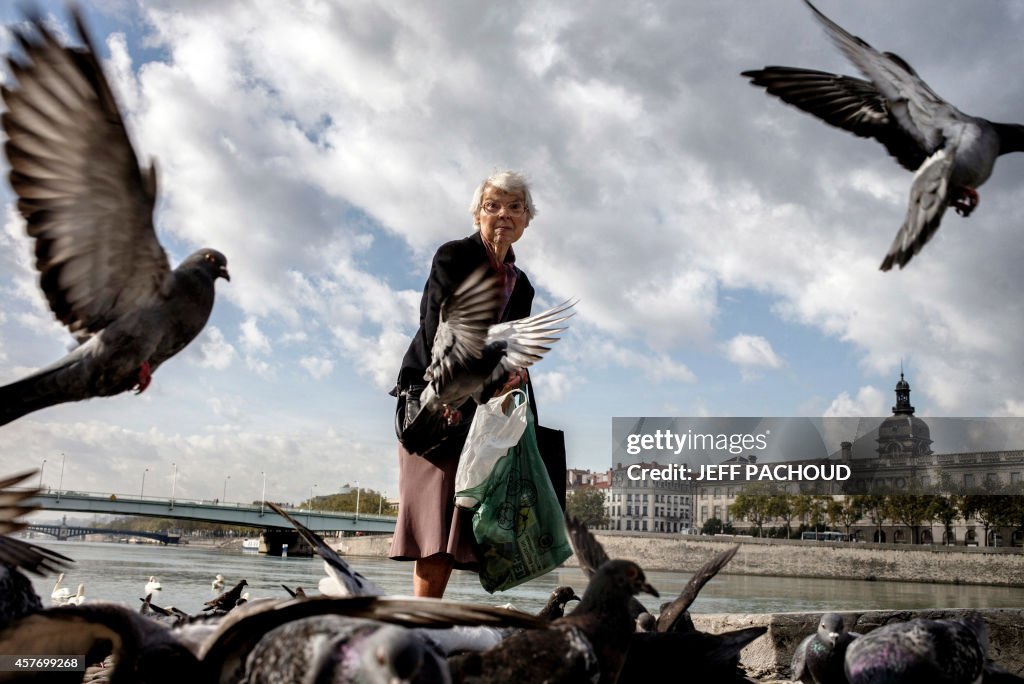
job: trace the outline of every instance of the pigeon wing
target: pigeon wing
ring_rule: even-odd
[[[928,158],[915,175],[911,188],[906,217],[895,237],[880,267],[881,271],[889,271],[894,264],[902,268],[911,260],[932,237],[938,229],[943,215],[949,203],[948,195],[953,164],[954,149],[942,148]]]
[[[426,379],[441,387],[449,384],[460,369],[465,367],[482,356],[489,326],[497,319],[500,296],[498,281],[488,266],[481,266],[463,281],[451,296],[442,303],[438,325],[432,347],[431,363],[426,371]]]
[[[937,95],[932,90],[903,59],[891,53],[880,53],[864,40],[849,33],[818,10],[809,0],[804,0],[833,41],[844,54],[878,89],[888,102],[889,110],[907,134],[917,141],[920,147],[929,154],[941,147],[945,140],[944,126],[952,120],[962,120],[966,117]]]
[[[38,575],[59,571],[75,561],[59,553],[31,543],[4,535],[23,529],[28,525],[21,518],[39,507],[26,504],[26,500],[38,494],[38,488],[16,490],[12,488],[32,476],[36,471],[29,471],[0,479],[0,562],[9,566],[20,568]]]
[[[526,368],[542,358],[544,354],[550,350],[550,345],[560,339],[556,336],[568,328],[562,324],[574,315],[573,307],[576,303],[569,300],[536,315],[490,326],[484,343],[488,347],[495,345],[504,347],[505,351],[501,364],[506,372]]]
[[[781,66],[768,66],[761,70],[746,71],[741,74],[750,79],[752,84],[764,88],[767,92],[831,125],[850,132],[860,137],[873,138],[883,144],[890,154],[907,170],[914,171],[921,165],[927,155],[916,138],[908,133],[891,114],[887,100],[872,82],[861,79],[815,70]]]
[[[345,595],[354,596],[380,596],[386,593],[380,586],[358,573],[316,533],[307,528],[276,504],[269,501],[265,503],[279,515],[289,522],[323,559],[326,571],[330,577],[334,579]]]
[[[676,631],[677,622],[686,610],[690,607],[702,588],[733,558],[739,549],[739,544],[729,549],[720,553],[699,568],[675,600],[671,602],[667,608],[661,612],[658,618],[657,631],[662,632]]]
[[[30,236],[35,239],[36,267],[40,274],[40,284],[56,317],[82,340],[127,312],[168,292],[172,279],[167,257],[155,235],[152,216],[156,195],[155,169],[141,170],[118,108],[79,13],[73,10],[75,24],[84,48],[64,48],[38,17],[33,19],[34,32],[15,32],[24,54],[24,62],[9,59],[14,85],[1,88],[6,110],[1,119],[8,139],[4,148],[11,167],[10,179]]]

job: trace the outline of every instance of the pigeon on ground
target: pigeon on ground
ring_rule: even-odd
[[[845,659],[845,674],[850,684],[887,684],[899,682],[931,682],[937,684],[964,684],[981,681],[986,665],[987,629],[982,618],[975,613],[963,621],[918,619],[889,624],[871,631],[856,639],[848,646]]]
[[[847,649],[856,636],[848,632],[843,617],[836,613],[826,613],[821,617],[816,632],[803,639],[794,653],[792,661],[792,679],[807,684],[845,684],[844,664]]]
[[[247,581],[243,578],[231,589],[204,603],[203,611],[220,611],[227,612],[232,610],[238,603],[242,596],[243,587],[247,586]]]
[[[576,594],[572,587],[566,586],[559,586],[553,591],[545,605],[539,612],[538,616],[549,621],[555,620],[564,616],[566,606],[569,601],[577,601],[582,600]]]
[[[636,634],[622,671],[622,682],[648,681],[672,666],[673,661],[688,663],[687,675],[695,681],[735,682],[748,681],[739,661],[740,652],[751,642],[766,633],[767,627],[761,626],[739,629],[717,634],[704,633],[695,629],[688,610],[701,590],[734,556],[739,549],[738,544],[718,554],[697,570],[676,599],[662,606],[656,621],[656,628],[649,633]],[[651,619],[649,613],[638,617],[638,625]]]
[[[114,603],[89,602],[82,605],[51,608],[25,616],[0,632],[0,653],[17,654],[25,656],[46,656],[63,655],[83,657],[85,666],[97,664],[112,654],[116,664],[108,679],[113,684],[169,684],[185,681],[202,682],[198,660],[188,648],[178,640],[171,630],[147,616]],[[81,682],[83,673],[79,671],[60,673],[47,672],[46,682]]]
[[[23,516],[33,511],[35,507],[26,505],[25,501],[38,493],[39,489],[14,490],[13,487],[33,476],[35,472],[27,472],[0,479],[0,630],[22,616],[44,609],[43,605],[30,580],[20,570],[24,570],[40,576],[56,571],[72,562],[70,558],[45,548],[7,535],[25,528],[27,524],[22,520]]]
[[[78,11],[71,10],[82,48],[65,48],[38,15],[30,19],[34,30],[12,30],[24,54],[24,61],[8,58],[12,81],[0,89],[7,110],[2,117],[11,184],[34,245],[40,285],[56,318],[76,337],[79,345],[58,362],[0,389],[0,426],[39,409],[62,403],[118,394],[134,388],[144,392],[158,366],[179,352],[203,330],[213,308],[216,278],[229,279],[225,255],[208,247],[194,252],[173,271],[154,231],[153,214],[157,199],[156,167],[140,168],[115,100]]]
[[[449,659],[454,682],[502,684],[511,681],[586,682],[612,683],[617,681],[635,630],[635,620],[630,609],[630,600],[642,591],[657,597],[659,593],[648,583],[640,565],[628,560],[609,560],[596,569],[581,600],[570,614],[551,622],[549,630],[528,630],[511,635],[493,648],[482,653],[469,653]],[[587,529],[580,522],[575,533],[579,536]]]
[[[287,660],[294,667],[302,666],[309,672],[331,672],[338,664],[332,661],[362,648],[349,644],[349,636],[361,642],[367,635],[389,624],[404,628],[410,635],[383,637],[386,660],[396,660],[398,669],[405,660],[406,647],[417,642],[429,644],[433,634],[458,625],[494,628],[541,628],[547,624],[537,617],[506,609],[438,599],[360,596],[343,598],[317,597],[245,604],[223,618],[213,633],[206,634],[194,649],[212,681],[269,681],[275,669],[274,662]],[[317,679],[311,674],[306,678],[281,678],[275,681],[332,681]],[[358,619],[373,623],[373,627],[352,629]],[[425,656],[419,672],[430,672],[429,657]],[[341,637],[332,642],[327,644],[331,634]],[[429,683],[432,679],[412,679]],[[343,678],[335,681],[351,681]]]
[[[911,189],[907,215],[880,267],[884,271],[905,266],[936,233],[945,210],[950,205],[963,216],[968,216],[978,204],[977,188],[989,178],[998,155],[1024,151],[1024,125],[997,123],[964,114],[938,96],[903,59],[891,53],[880,53],[867,43],[843,29],[805,0],[837,46],[868,80],[807,69],[773,66],[742,73],[755,85],[834,126],[880,141],[905,169],[916,172]]]
[[[267,501],[266,505],[291,524],[324,561],[324,567],[327,577],[320,579],[319,588],[322,594],[332,596],[381,596],[386,593],[380,586],[358,573],[316,533],[306,527],[275,503]]]
[[[493,324],[499,317],[500,287],[498,279],[486,265],[472,273],[441,305],[438,325],[433,342],[431,362],[424,375],[427,385],[416,399],[411,398],[406,408],[409,412],[400,433],[401,442],[410,453],[428,454],[446,438],[446,429],[462,420],[457,408],[471,398],[482,404],[510,373],[523,370],[542,358],[566,328],[562,324],[572,316],[574,303],[569,301],[527,318]]]
[[[282,588],[288,593],[291,598],[306,598],[306,593],[302,587],[296,587],[294,590],[284,584],[281,584]]]
[[[368,684],[390,684],[397,682],[428,684],[444,684],[451,681],[446,660],[440,648],[421,632],[365,619],[356,619],[335,615],[324,615],[290,621],[270,631],[259,641],[245,660],[245,681],[249,684],[276,684],[280,682],[358,682]]]

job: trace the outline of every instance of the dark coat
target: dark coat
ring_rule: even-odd
[[[419,328],[413,338],[403,360],[394,394],[415,384],[424,384],[424,374],[430,362],[431,350],[439,319],[440,306],[471,273],[481,265],[489,263],[489,257],[478,230],[468,237],[446,243],[439,248],[435,254],[421,300]],[[515,259],[514,252],[510,247],[504,263],[512,263],[516,274],[516,282],[505,310],[497,322],[519,319],[530,315],[534,293],[534,289],[525,273],[514,265]],[[476,406],[471,398],[459,408],[463,421],[453,431],[441,449],[447,454],[459,455]]]

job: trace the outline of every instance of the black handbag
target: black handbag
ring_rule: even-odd
[[[420,396],[426,385],[412,385],[402,390],[397,385],[391,392],[392,396],[397,396],[397,400],[394,425],[396,436],[400,442],[404,431],[420,411]]]
[[[534,414],[536,435],[539,451],[563,512],[566,505],[566,453],[564,435],[563,431],[540,425],[537,419],[536,402],[533,394],[532,383],[528,383],[529,401]]]

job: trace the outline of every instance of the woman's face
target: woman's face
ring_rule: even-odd
[[[504,251],[521,237],[530,220],[523,193],[511,193],[489,186],[482,193],[481,208],[476,212],[475,223],[480,229],[483,240],[494,248]]]

